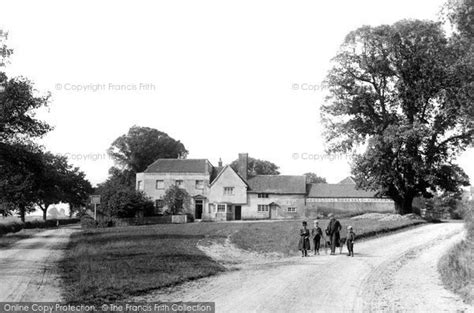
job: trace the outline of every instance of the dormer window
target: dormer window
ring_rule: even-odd
[[[267,193],[258,193],[258,198],[268,198],[269,196],[269,194]]]

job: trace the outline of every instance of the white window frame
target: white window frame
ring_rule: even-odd
[[[290,213],[296,213],[296,207],[287,207],[287,212]]]
[[[224,187],[224,195],[226,195],[230,196],[234,195],[234,187],[228,186],[226,187]]]
[[[156,190],[163,190],[165,189],[164,180],[156,180],[155,182],[155,186]],[[163,187],[159,187],[159,183],[161,182],[161,186]]]
[[[217,204],[217,213],[226,213],[226,205],[224,204]],[[223,206],[223,211],[219,209],[222,209]]]
[[[257,211],[258,213],[262,213],[269,212],[269,205],[262,204],[258,204],[257,207]]]
[[[180,179],[176,179],[175,181],[175,185],[181,188],[184,188],[184,180]]]
[[[267,193],[258,193],[257,196],[259,198],[269,198],[269,194]]]
[[[137,182],[137,190],[140,191],[144,190],[143,182],[144,181],[140,180],[138,181]]]
[[[195,180],[195,189],[202,190],[204,189],[204,180]]]

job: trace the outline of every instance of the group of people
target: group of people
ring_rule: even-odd
[[[329,243],[331,250],[331,255],[335,255],[336,247],[340,247],[343,243],[345,241],[348,251],[348,256],[354,256],[354,248],[355,234],[352,226],[347,226],[347,235],[345,240],[341,240],[340,235],[342,228],[341,223],[335,218],[333,214],[329,214],[330,220],[324,234],[320,226],[318,221],[314,221],[314,228],[309,231],[306,220],[302,222],[303,227],[300,231],[299,249],[302,253],[302,257],[308,256],[308,251],[311,250],[310,241],[311,236],[313,240],[314,255],[320,255],[321,240],[323,239],[325,245]]]

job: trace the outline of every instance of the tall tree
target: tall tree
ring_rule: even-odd
[[[305,178],[306,176],[306,181],[308,184],[323,183],[327,183],[326,179],[323,177],[318,176],[316,173],[309,172],[304,174]]]
[[[38,192],[38,205],[43,212],[43,219],[46,220],[47,216],[47,212],[50,205],[62,203],[69,203],[71,209],[72,208],[86,204],[88,197],[92,191],[92,187],[85,177],[84,173],[75,168],[70,164],[65,156],[55,155],[49,152],[41,153],[42,167],[40,175],[36,176],[38,183],[37,194]]]
[[[30,145],[11,144],[7,144],[0,142],[0,202],[8,204],[8,208],[17,210],[22,221],[24,222],[26,213],[34,211],[35,204],[39,201],[38,192],[41,183],[38,179],[42,174],[42,162],[39,150],[38,148]]]
[[[142,192],[135,190],[134,185],[129,185],[130,178],[128,177],[129,171],[112,170],[109,177],[104,183],[98,185],[95,192],[101,195],[100,212],[106,216],[121,217],[135,217],[140,211],[147,215],[152,214],[153,208],[153,202],[148,198]]]
[[[174,139],[167,134],[156,129],[145,127],[134,126],[129,129],[128,133],[117,138],[108,150],[109,154],[119,166],[135,173],[142,172],[152,163],[157,159],[162,158],[185,158],[188,152],[180,141]]]
[[[5,64],[10,55],[13,53],[13,50],[7,47],[6,42],[8,38],[8,32],[6,32],[1,29],[0,30],[0,67],[5,66]],[[2,82],[0,78],[0,83]]]
[[[455,191],[468,182],[467,175],[454,163],[456,155],[472,144],[474,116],[471,101],[473,72],[459,71],[460,49],[450,44],[439,23],[424,21],[411,20],[398,22],[391,26],[386,25],[375,27],[364,26],[350,33],[346,38],[339,53],[333,60],[335,64],[326,79],[330,94],[322,110],[322,119],[325,125],[329,150],[347,152],[366,146],[365,152],[356,157],[351,169],[359,188],[377,191],[379,195],[387,195],[395,201],[399,213],[411,213],[413,198],[420,195],[430,197],[438,191]]]
[[[250,157],[248,159],[248,178],[255,177],[253,176],[260,175],[278,175],[281,173],[278,171],[279,167],[277,165],[269,161],[257,159]],[[239,160],[235,160],[229,165],[236,171],[238,171]]]
[[[26,142],[34,138],[42,136],[53,128],[46,123],[35,118],[35,111],[43,107],[47,106],[49,98],[49,94],[45,96],[36,96],[31,82],[25,78],[20,77],[11,79],[8,79],[4,73],[0,72],[0,84],[3,90],[0,90],[0,141],[5,143],[22,142]]]

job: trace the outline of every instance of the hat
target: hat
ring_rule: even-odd
[[[348,226],[347,229],[352,229],[353,227],[352,226]]]
[[[335,214],[331,213],[327,216],[331,218],[332,217],[334,217],[334,215]]]
[[[305,221],[302,222],[303,225],[307,225],[307,222]]]

